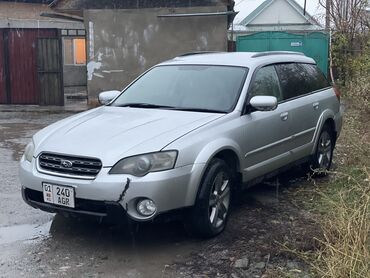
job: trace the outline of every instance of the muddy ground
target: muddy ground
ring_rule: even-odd
[[[311,182],[307,181],[306,174],[298,168],[245,192],[234,206],[228,226],[223,234],[211,240],[201,240],[188,235],[180,222],[160,223],[152,223],[133,228],[127,225],[110,225],[89,219],[73,219],[43,212],[27,206],[21,198],[18,174],[18,162],[27,143],[35,132],[47,125],[70,115],[65,113],[29,113],[0,112],[0,277],[234,277],[314,277],[307,264],[285,248],[297,251],[306,251],[313,250],[316,244],[313,238],[320,235],[320,228],[315,222],[315,216],[303,209],[301,202],[294,197],[299,189],[313,186]]]

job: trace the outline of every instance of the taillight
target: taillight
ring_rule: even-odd
[[[335,93],[335,94],[339,102],[340,102],[340,100],[341,94],[339,89],[335,84],[333,88]]]

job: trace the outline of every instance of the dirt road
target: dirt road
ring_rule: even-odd
[[[313,216],[306,212],[292,196],[299,188],[313,186],[305,179],[305,174],[296,169],[267,184],[263,184],[244,193],[234,208],[226,231],[218,237],[210,240],[201,240],[188,236],[180,222],[146,224],[135,227],[103,224],[93,220],[70,219],[36,210],[26,205],[21,198],[18,174],[18,162],[26,145],[34,133],[45,126],[70,115],[63,113],[52,114],[46,113],[26,113],[0,112],[0,277],[197,277],[279,277],[284,273],[293,277],[311,277],[307,265],[289,252],[284,251],[283,245],[296,250],[312,250],[315,244],[312,239],[320,230],[313,220]]]

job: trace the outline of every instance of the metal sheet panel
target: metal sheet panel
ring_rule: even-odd
[[[253,52],[272,51],[290,51],[303,52],[306,56],[311,57],[315,60],[322,71],[326,74],[328,73],[329,36],[327,33],[319,32],[308,32],[297,34],[282,32],[261,32],[259,33],[255,33],[243,36],[238,36],[237,41],[237,51],[249,51]]]
[[[37,68],[37,42],[38,38],[56,36],[57,34],[56,30],[50,29],[42,30],[44,29],[9,29],[9,68],[10,76],[11,104],[39,104],[39,90]]]
[[[64,105],[64,98],[62,80],[62,66],[61,43],[59,38],[38,38],[38,71],[40,90],[40,105]]]

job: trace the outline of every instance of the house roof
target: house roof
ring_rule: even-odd
[[[43,4],[28,3],[24,3],[13,1],[0,1],[0,19],[6,19],[29,20],[47,20],[47,18],[41,16],[41,13],[47,12],[51,11],[47,5]]]
[[[0,2],[11,2],[16,3],[14,2],[25,3],[33,3],[44,4],[48,4],[52,2],[52,0],[0,0]]]
[[[38,3],[26,3],[22,1],[0,1],[0,28],[43,28],[76,29],[83,29],[84,25],[80,22],[76,22],[71,17],[70,19],[64,18],[51,18],[42,15],[47,14],[53,13],[52,9],[46,4]]]
[[[239,23],[240,25],[247,26],[276,0],[266,0],[245,18]],[[299,5],[295,0],[283,0],[285,1],[290,5],[303,17],[310,23],[314,25],[322,26],[306,11],[304,16],[304,8]]]
[[[76,16],[83,17],[83,10],[90,9],[132,9],[155,8],[177,8],[198,7],[219,6],[223,12],[225,8],[229,11],[234,11],[233,9],[235,4],[235,0],[153,0],[147,1],[149,0],[51,0],[49,6],[54,10],[62,14],[70,14]],[[229,25],[231,24],[236,14],[224,14],[227,15]]]
[[[53,8],[65,10],[71,10],[94,9],[124,9],[147,8],[162,8],[167,7],[171,8],[178,7],[185,7],[208,6],[223,5],[233,7],[234,5],[234,0],[153,0],[149,1],[137,0],[51,0],[49,5]]]

